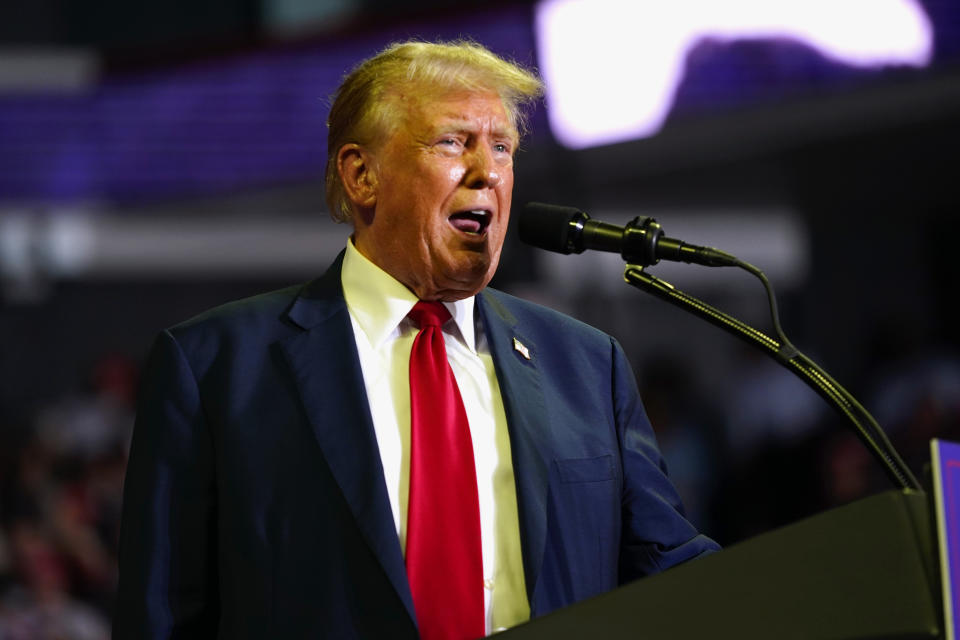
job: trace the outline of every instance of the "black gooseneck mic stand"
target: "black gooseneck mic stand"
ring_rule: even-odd
[[[645,272],[644,268],[660,262],[656,255],[657,244],[663,232],[656,220],[646,217],[637,217],[627,225],[625,236],[635,238],[636,242],[632,247],[624,246],[623,255],[627,261],[624,276],[626,282],[699,317],[734,335],[764,352],[801,379],[837,410],[850,424],[861,441],[883,466],[890,479],[900,488],[921,491],[921,486],[872,415],[844,388],[819,366],[793,346],[781,329],[774,292],[767,278],[760,269],[728,254],[724,265],[738,266],[760,279],[766,290],[769,301],[772,323],[776,334],[774,338],[694,297],[679,290],[669,283]],[[629,233],[632,228],[641,233]]]

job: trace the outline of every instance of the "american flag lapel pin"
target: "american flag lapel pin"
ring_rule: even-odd
[[[514,349],[518,352],[527,360],[531,360],[529,349],[514,336],[513,343]]]

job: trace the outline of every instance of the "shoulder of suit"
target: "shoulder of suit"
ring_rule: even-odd
[[[168,329],[171,334],[179,340],[202,336],[236,334],[270,334],[276,331],[276,327],[283,326],[287,311],[303,290],[310,285],[300,284],[228,302],[205,311]]]
[[[231,333],[235,335],[260,335],[267,340],[296,327],[289,314],[298,299],[343,299],[340,287],[340,273],[344,252],[341,251],[324,273],[311,281],[233,301],[217,306],[167,329],[176,338],[190,334]]]

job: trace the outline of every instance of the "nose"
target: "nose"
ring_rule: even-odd
[[[475,189],[493,188],[499,185],[502,180],[499,169],[494,160],[492,150],[482,145],[478,145],[468,156],[467,172],[465,176],[465,181],[468,187]]]

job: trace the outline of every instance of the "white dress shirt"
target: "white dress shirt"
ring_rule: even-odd
[[[515,484],[505,412],[493,363],[480,320],[475,315],[473,297],[451,303],[444,302],[452,317],[443,328],[448,359],[459,387],[470,426],[476,470],[481,525],[486,633],[511,627],[530,618],[524,580]],[[402,549],[405,549],[409,482],[410,424],[409,355],[418,329],[406,316],[418,300],[412,292],[361,254],[350,239],[347,244],[341,278],[353,329],[391,505]]]

